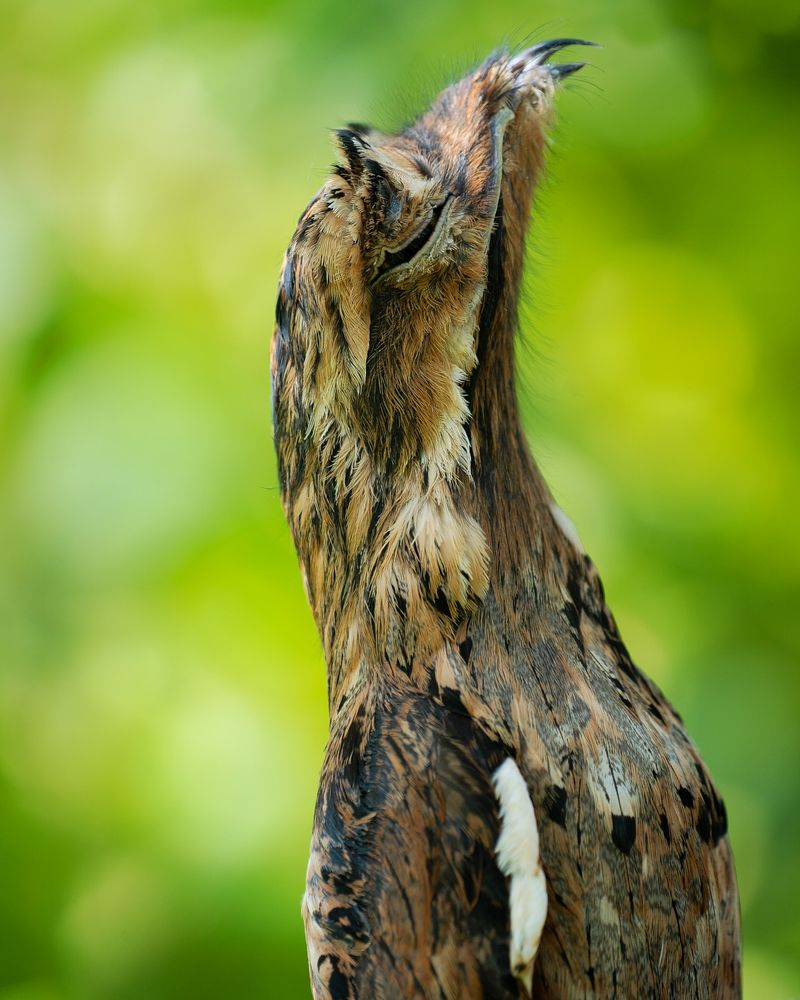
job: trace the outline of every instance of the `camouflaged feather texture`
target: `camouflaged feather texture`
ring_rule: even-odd
[[[549,900],[546,922],[534,968],[534,998],[732,998],[740,996],[738,899],[723,804],[675,709],[631,661],[607,606],[598,575],[551,499],[522,434],[515,393],[513,352],[524,241],[559,71],[544,64],[541,47],[516,56],[497,54],[443,93],[418,121],[394,136],[356,125],[337,134],[341,162],[303,213],[283,264],[272,350],[274,429],[283,501],[327,661],[330,729],[319,789],[303,909],[315,1000],[422,998],[521,998],[528,990],[509,968],[509,888],[494,856],[501,823],[491,775],[510,756],[523,774],[537,816]]]

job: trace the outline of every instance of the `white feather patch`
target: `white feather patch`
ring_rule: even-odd
[[[553,502],[550,505],[552,515],[556,523],[563,533],[580,553],[586,553],[573,521],[569,517],[558,505]]]
[[[501,830],[496,847],[497,862],[500,869],[509,879],[511,937],[510,950],[510,964],[513,974],[525,984],[529,995],[532,987],[533,967],[547,913],[546,880],[540,863],[538,831],[533,807],[526,783],[513,759],[509,758],[494,771],[493,784],[500,805]]]

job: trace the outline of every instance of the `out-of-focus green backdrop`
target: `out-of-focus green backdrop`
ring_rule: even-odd
[[[605,43],[560,97],[549,183],[539,199],[526,280],[525,413],[530,436],[552,486],[596,559],[632,653],[677,703],[727,799],[741,885],[748,1000],[785,1000],[800,995],[800,749],[798,461],[798,182],[800,178],[800,7],[792,0],[615,0],[607,2],[406,0],[396,4],[173,0],[5,0],[0,7],[0,826],[0,1000],[290,1000],[309,996],[299,913],[316,782],[326,730],[324,667],[279,503],[269,427],[268,350],[280,257],[300,212],[333,159],[326,129],[351,119],[398,124],[441,84],[503,41],[576,34]]]

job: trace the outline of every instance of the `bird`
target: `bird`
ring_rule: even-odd
[[[334,132],[337,163],[300,218],[281,267],[271,352],[273,430],[282,502],[326,661],[329,728],[318,790],[302,909],[314,1000],[660,998],[733,998],[741,996],[739,903],[724,804],[677,711],[630,657],[605,598],[599,574],[541,476],[522,428],[516,388],[514,352],[525,242],[561,83],[586,64],[549,61],[564,48],[592,43],[561,37],[517,51],[499,50],[441,93],[417,120],[393,133],[354,123]]]

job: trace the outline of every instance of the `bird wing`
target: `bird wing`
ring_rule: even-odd
[[[350,711],[339,713],[329,740],[316,810],[304,908],[311,978],[315,1000],[350,998],[515,998],[523,994],[509,967],[510,924],[508,887],[494,855],[501,824],[491,775],[508,756],[508,747],[482,730],[464,708],[455,690],[432,695],[387,685],[366,689]]]

